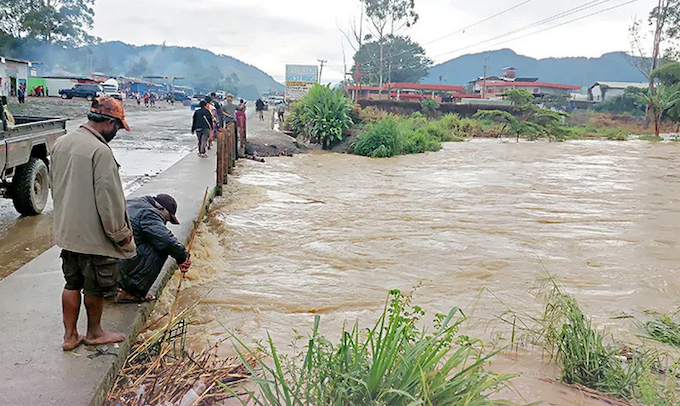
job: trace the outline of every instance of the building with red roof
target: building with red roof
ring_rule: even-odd
[[[474,93],[480,95],[482,98],[489,99],[501,98],[503,93],[509,90],[518,89],[526,90],[531,93],[536,97],[551,96],[567,96],[581,90],[580,86],[542,82],[538,81],[538,78],[530,78],[516,77],[516,69],[512,67],[504,68],[502,77],[494,76],[481,77],[470,83],[472,84]]]

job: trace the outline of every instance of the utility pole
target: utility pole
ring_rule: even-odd
[[[484,71],[483,83],[482,94],[482,99],[486,99],[486,83],[487,79],[488,61],[488,56],[485,60]]]
[[[323,71],[324,64],[328,62],[329,61],[325,60],[319,59],[318,61],[320,64],[320,70],[317,84],[321,84],[321,80]]]

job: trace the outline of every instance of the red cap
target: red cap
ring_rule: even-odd
[[[119,120],[127,131],[130,131],[130,127],[125,120],[125,115],[123,106],[123,102],[112,97],[99,97],[93,100],[90,112],[113,118]]]

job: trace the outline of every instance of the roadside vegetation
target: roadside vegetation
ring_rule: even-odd
[[[396,291],[391,291],[382,314],[374,325],[366,329],[356,325],[350,330],[346,330],[336,342],[332,342],[319,332],[319,315],[315,319],[314,329],[304,350],[293,344],[293,354],[283,356],[270,337],[267,343],[256,349],[251,349],[242,342],[238,344],[239,355],[246,366],[252,358],[259,359],[257,367],[250,367],[250,372],[259,378],[253,380],[257,387],[240,398],[242,404],[295,406],[312,405],[335,405],[340,406],[383,405],[398,406],[402,405],[481,406],[505,405],[509,402],[490,397],[508,385],[514,375],[497,375],[486,370],[485,366],[496,353],[485,353],[481,341],[457,334],[465,318],[460,309],[454,308],[446,315],[434,316],[434,328],[430,333],[419,325],[425,313],[420,307],[411,305],[410,298]],[[262,354],[267,355],[270,362],[263,361]]]

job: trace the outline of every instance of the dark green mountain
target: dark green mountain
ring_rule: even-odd
[[[630,62],[630,56],[622,52],[611,53],[605,54],[598,58],[574,57],[537,59],[520,55],[509,49],[465,55],[434,66],[430,69],[429,76],[424,79],[423,83],[434,84],[439,83],[439,76],[442,76],[442,84],[463,85],[470,81],[483,76],[485,61],[488,57],[488,75],[500,75],[503,68],[510,66],[517,68],[517,77],[537,77],[541,81],[588,87],[599,81],[642,82],[646,80],[643,76]]]
[[[205,49],[158,45],[135,46],[119,42],[108,42],[80,48],[64,48],[42,43],[28,41],[14,49],[11,56],[43,62],[39,69],[39,75],[66,75],[70,74],[85,75],[94,72],[100,72],[112,76],[140,77],[149,75],[182,77],[186,78],[175,83],[193,87],[200,91],[224,90],[234,92],[240,97],[253,100],[266,91],[283,91],[283,86],[266,73],[253,66],[227,55],[217,55]]]

